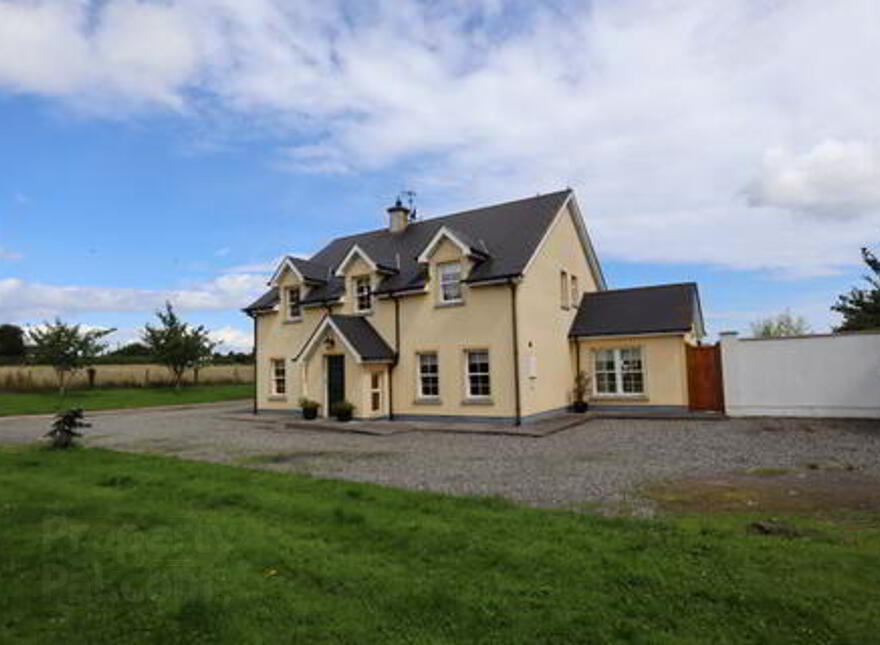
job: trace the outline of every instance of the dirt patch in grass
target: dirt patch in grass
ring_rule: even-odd
[[[850,512],[880,514],[880,479],[854,472],[834,470],[817,470],[805,472],[780,474],[772,477],[762,474],[733,475],[724,477],[679,479],[649,486],[642,492],[664,510],[679,512],[734,512],[753,511],[824,516],[832,516]]]
[[[261,465],[280,465],[321,459],[334,460],[340,460],[349,462],[364,459],[372,459],[389,457],[395,454],[390,452],[370,451],[361,452],[357,451],[298,451],[294,452],[282,452],[259,454],[243,458],[239,461],[244,464]]]

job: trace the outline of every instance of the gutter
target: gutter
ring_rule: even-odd
[[[511,293],[512,344],[513,348],[515,408],[515,426],[520,426],[522,422],[521,415],[520,368],[518,337],[518,327],[517,302],[516,298],[518,282],[514,279],[510,277],[509,282]]]
[[[400,319],[399,298],[393,295],[389,296],[394,300],[395,310],[395,353],[394,358],[388,369],[388,402],[389,408],[388,412],[389,420],[394,420],[393,393],[393,378],[394,370],[399,361],[400,347]]]
[[[252,315],[248,312],[246,312],[248,316],[252,318],[253,322],[253,342],[254,364],[254,375],[253,398],[253,414],[258,415],[258,385],[257,381],[258,375],[258,346],[257,341],[258,317],[256,314]]]

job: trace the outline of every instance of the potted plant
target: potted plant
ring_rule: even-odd
[[[353,415],[354,405],[347,401],[343,400],[335,404],[332,411],[337,420],[343,422],[351,421]]]
[[[572,408],[575,413],[583,413],[587,411],[589,407],[586,398],[589,392],[591,378],[585,371],[580,371],[575,378],[575,385],[573,391],[573,401]]]
[[[316,419],[320,405],[317,401],[312,400],[305,397],[302,397],[299,402],[302,412],[303,419],[309,420]]]

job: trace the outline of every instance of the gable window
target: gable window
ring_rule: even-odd
[[[486,397],[491,396],[489,352],[485,350],[467,351],[467,390],[468,396],[472,398]]]
[[[567,309],[569,306],[569,288],[568,275],[566,271],[562,270],[560,273],[560,305],[563,309]]]
[[[301,293],[299,287],[289,287],[286,292],[287,294],[287,320],[299,320],[301,317],[301,308],[300,297]]]
[[[270,361],[271,367],[271,395],[284,395],[286,392],[286,378],[285,359],[273,359]]]
[[[462,302],[461,269],[461,264],[457,261],[438,264],[437,269],[439,278],[440,292],[440,301],[444,303],[458,302]]]
[[[571,307],[576,308],[579,306],[580,294],[579,295],[578,279],[576,275],[571,275],[570,278],[571,303]]]
[[[418,378],[419,396],[422,398],[435,398],[439,396],[439,367],[437,353],[418,353]]]
[[[354,279],[355,295],[355,311],[360,312],[368,312],[372,310],[372,298],[371,281],[369,276],[359,276]]]
[[[595,354],[595,386],[597,394],[622,395],[636,395],[644,393],[644,375],[641,348],[599,349]]]

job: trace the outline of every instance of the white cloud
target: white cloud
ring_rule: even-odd
[[[210,331],[209,335],[212,340],[222,343],[216,351],[226,352],[231,350],[236,351],[250,351],[253,347],[253,332],[248,332],[238,328],[230,326],[225,326],[220,328]]]
[[[220,276],[210,281],[184,289],[164,289],[151,290],[92,286],[74,286],[34,283],[15,278],[0,278],[0,318],[15,320],[44,319],[56,316],[84,312],[151,312],[163,307],[167,300],[183,311],[203,311],[240,309],[258,297],[266,288],[264,275],[244,273],[228,273]]]
[[[735,268],[762,268],[803,275],[832,272],[857,262],[856,248],[875,239],[880,226],[876,195],[877,139],[880,134],[880,83],[874,82],[880,51],[880,18],[875,0],[707,3],[666,0],[542,3],[379,0],[369,3],[256,0],[169,0],[163,1],[7,0],[0,2],[0,89],[59,97],[82,109],[122,115],[149,107],[175,111],[193,118],[226,113],[274,133],[285,152],[277,162],[300,172],[358,172],[394,168],[406,184],[421,189],[425,214],[572,185],[577,188],[602,257],[655,262],[705,262]]]
[[[173,5],[133,0],[112,0],[101,7],[86,0],[12,0],[0,3],[0,83],[13,90],[73,98],[85,106],[83,98],[101,99],[100,111],[119,108],[112,103],[121,99],[136,104],[149,103],[177,109],[183,107],[182,88],[197,73],[196,26],[189,22],[190,15]]]
[[[865,213],[880,211],[880,142],[850,141],[831,140],[824,141],[802,154],[796,154],[785,148],[778,147],[768,150],[764,156],[761,176],[752,189],[751,198],[755,204],[775,206],[838,218],[854,217]]]

